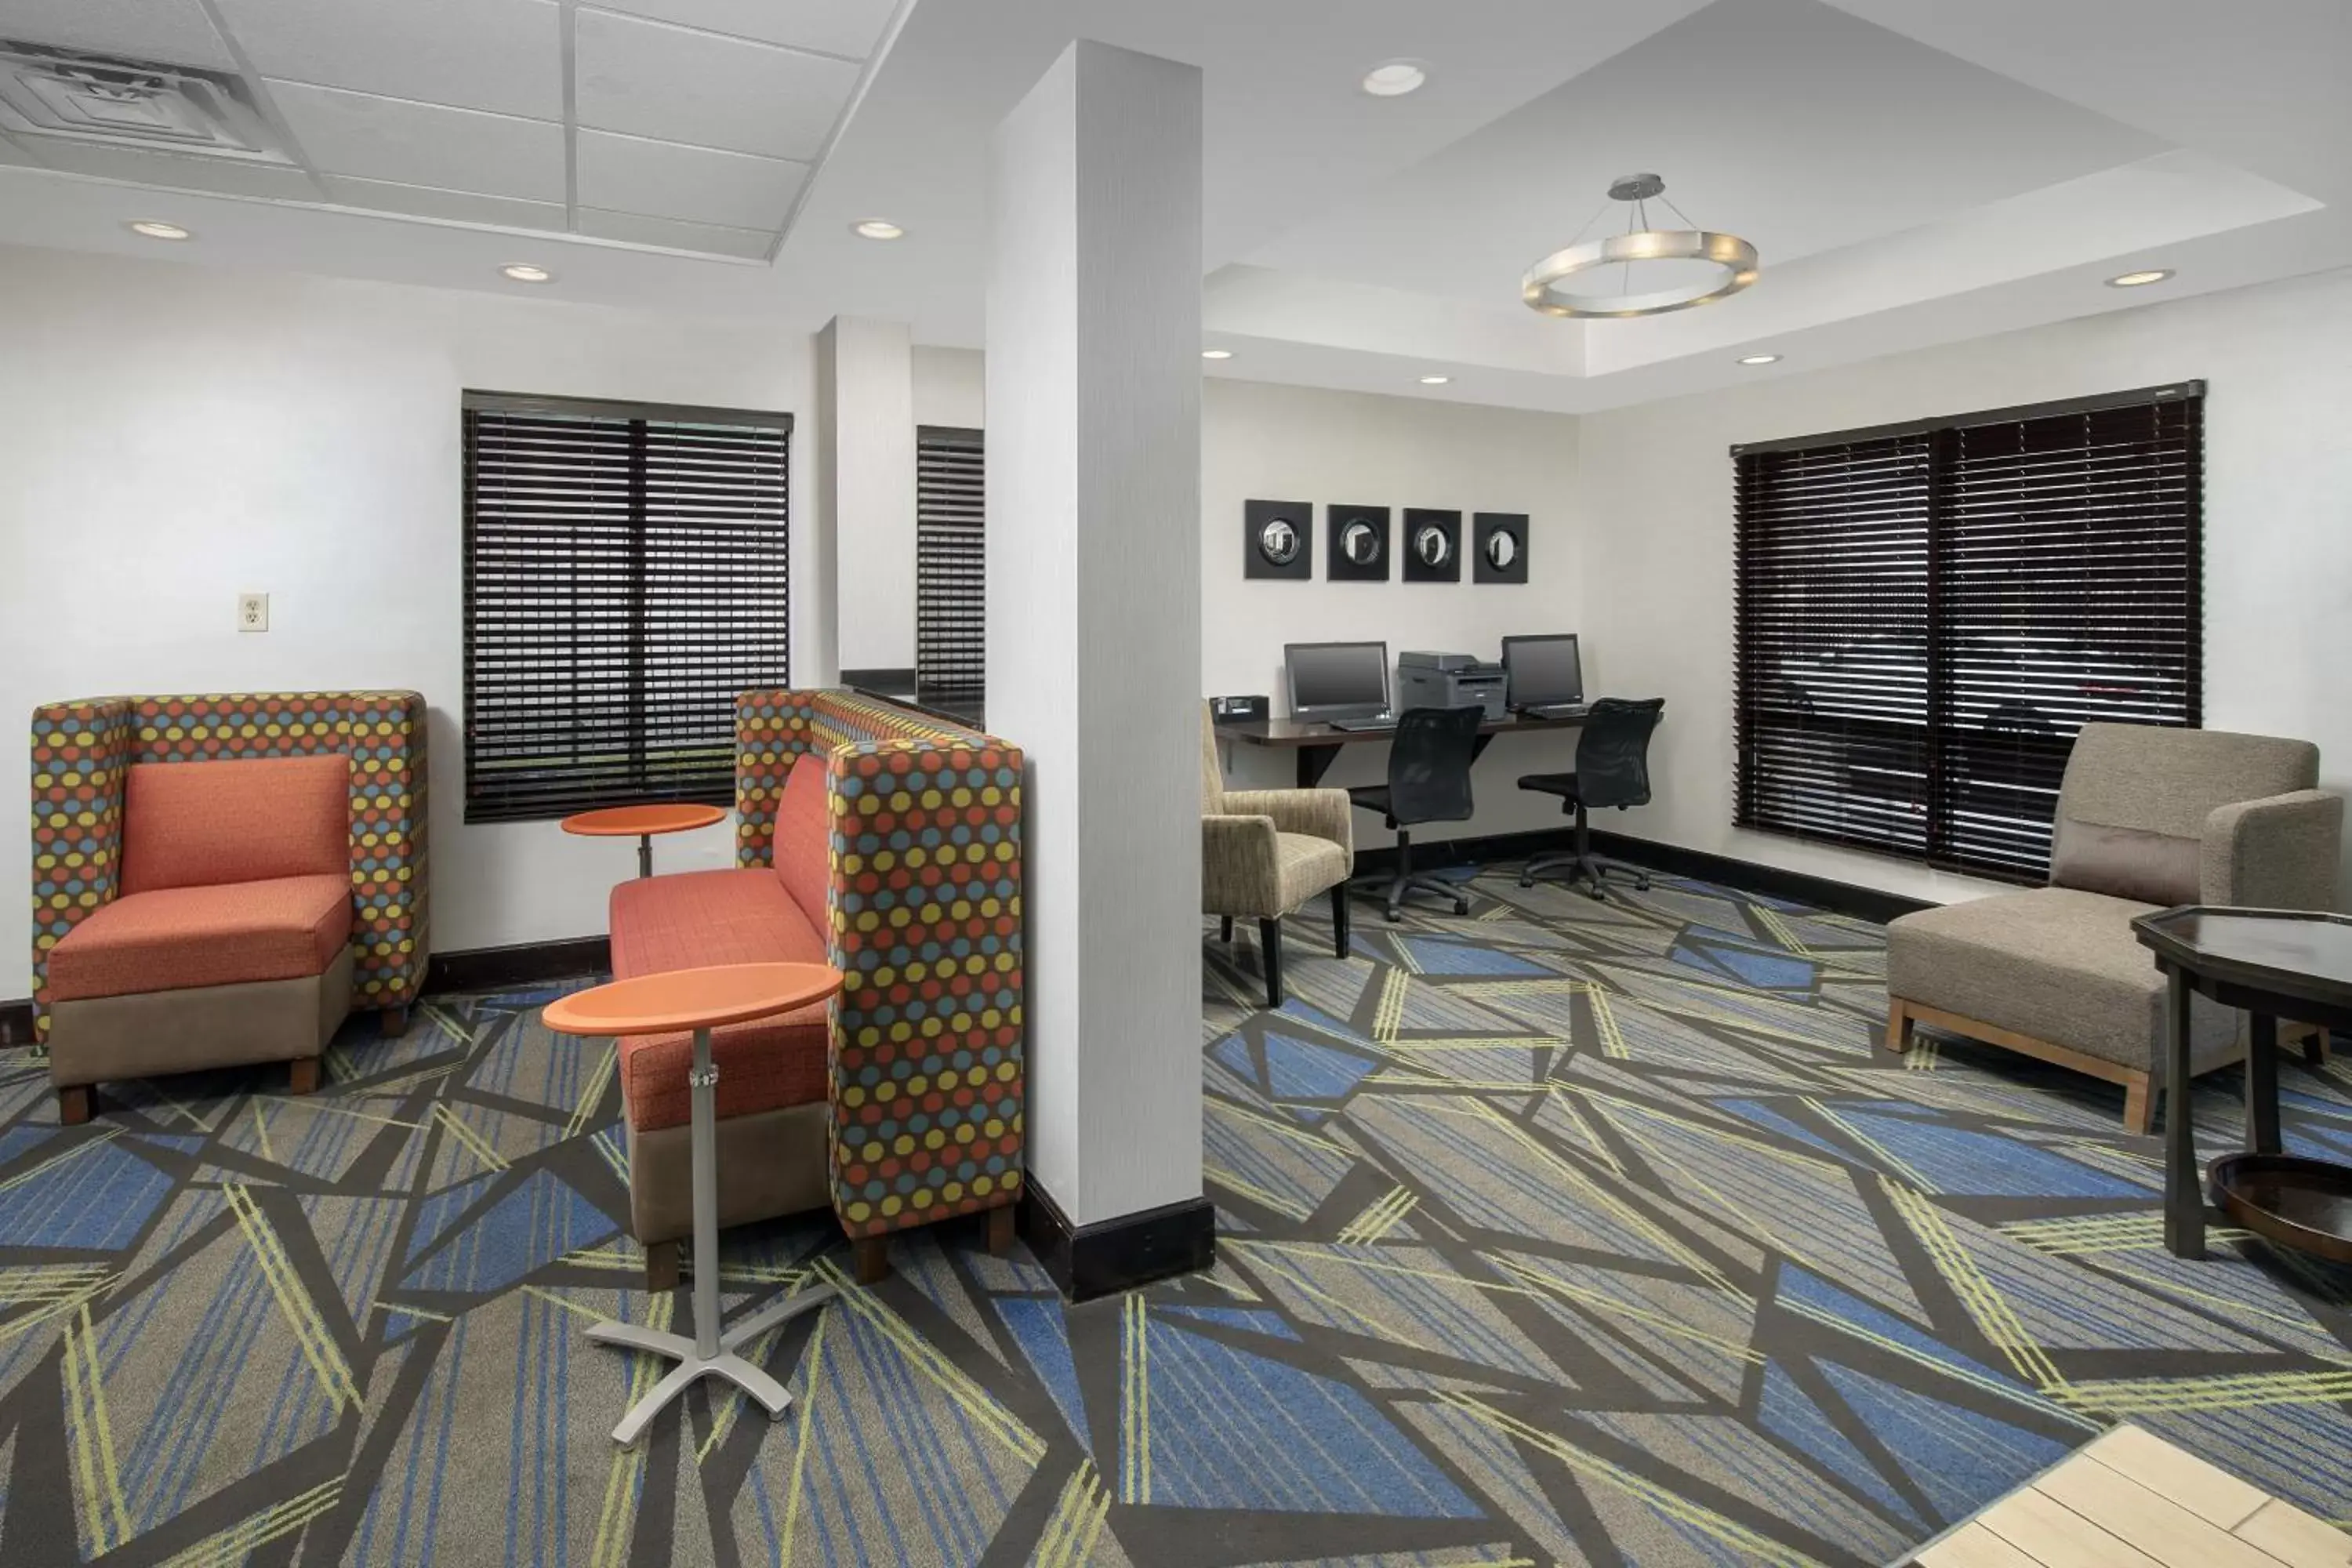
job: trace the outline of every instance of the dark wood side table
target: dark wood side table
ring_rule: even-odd
[[[2352,1029],[2352,917],[2315,911],[2280,911],[2189,906],[2137,917],[2133,929],[2168,979],[2165,1241],[2170,1253],[2188,1259],[2205,1257],[2203,1194],[2200,1191],[2189,1099],[2191,995],[2200,994],[2249,1015],[2249,1047],[2245,1065],[2246,1151],[2215,1160],[2210,1176],[2216,1204],[2231,1220],[2277,1244],[2352,1263],[2352,1166],[2282,1152],[2276,1058],[2281,1018],[2332,1029]]]

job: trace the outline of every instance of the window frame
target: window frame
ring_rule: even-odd
[[[2203,722],[2203,426],[2206,382],[2188,380],[2088,396],[1733,445],[1735,624],[1734,650],[1734,826],[1741,829],[1825,844],[1991,879],[2032,883],[2046,880],[2046,854],[2038,871],[1988,858],[1983,830],[1956,832],[1962,813],[1948,768],[1972,732],[1955,721],[1949,710],[1967,653],[1965,606],[1981,617],[1982,605],[1967,605],[1968,583],[1953,585],[1955,542],[1983,518],[1965,509],[1981,501],[1957,473],[1963,431],[2144,409],[2160,422],[2167,405],[2183,405],[2178,447],[2183,455],[2178,481],[2185,552],[2179,583],[2165,583],[2165,599],[2184,620],[2177,648],[2183,663],[2177,710],[2152,721],[2198,729]],[[1754,561],[1749,459],[1773,455],[1821,454],[1877,443],[1895,446],[1908,442],[1921,446],[1916,496],[1926,587],[1918,670],[1925,685],[1920,738],[1923,769],[1916,811],[1924,817],[1919,849],[1863,833],[1805,828],[1769,818],[1795,813],[1761,810],[1760,751],[1776,730],[1787,733],[1786,716],[1769,711],[1764,667],[1785,656],[1789,634],[1762,632],[1754,617],[1771,599],[1757,591],[1763,583],[1801,581],[1792,573],[1772,579]],[[2012,742],[2020,757],[2035,744],[2049,752],[2047,789],[2052,795],[2074,734]],[[1851,800],[1853,791],[1822,789],[1817,800]],[[2167,476],[2161,455],[2147,470],[2161,483]],[[1851,634],[1851,642],[1868,639],[1876,628],[1864,626]],[[2005,787],[2021,791],[2022,762]],[[2054,483],[2042,500],[2063,497],[2064,486]],[[1981,674],[1969,679],[1972,693],[1984,689]],[[1879,721],[1846,720],[1860,729]]]
[[[790,684],[793,416],[791,413],[603,398],[583,398],[465,388],[459,400],[464,814],[467,825],[558,820],[582,811],[656,801],[732,805],[732,711],[726,719],[728,777],[664,785],[658,749],[647,741],[657,729],[698,722],[688,693],[676,693],[668,709],[649,644],[656,640],[646,584],[653,569],[657,497],[648,493],[648,463],[662,442],[649,437],[650,426],[730,426],[774,433],[780,447],[773,539],[761,552],[774,566],[773,591],[761,599],[773,662],[740,679],[743,687]],[[629,776],[614,778],[572,759],[569,787],[552,781],[567,776],[560,765],[529,786],[499,773],[497,751],[478,752],[478,722],[484,699],[500,689],[484,677],[494,617],[486,613],[483,571],[488,515],[478,466],[487,459],[477,427],[477,415],[628,422],[633,457],[626,507],[627,552],[578,549],[571,560],[610,566],[625,562],[633,603],[625,637],[628,662],[625,698]],[[700,573],[681,577],[688,605],[673,625],[692,625],[691,601],[721,575],[705,542]],[[560,640],[572,621],[554,615],[535,622],[518,611],[509,625],[530,626],[549,645]],[[546,701],[578,710],[597,706],[574,690]],[[714,637],[698,651],[716,658],[730,645]],[[621,647],[623,638],[606,638],[603,647]],[[590,515],[580,508],[573,520],[583,524]]]

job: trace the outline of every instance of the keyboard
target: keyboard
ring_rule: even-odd
[[[1331,728],[1347,732],[1361,732],[1394,730],[1398,727],[1398,718],[1393,713],[1357,719],[1336,720],[1331,721]]]
[[[1546,720],[1586,717],[1589,713],[1589,705],[1582,703],[1551,704],[1524,707],[1519,710],[1523,716]]]

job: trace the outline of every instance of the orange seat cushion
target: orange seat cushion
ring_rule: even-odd
[[[51,1001],[65,1001],[313,976],[323,973],[349,941],[352,924],[352,890],[346,872],[170,889],[122,895],[83,919],[49,953],[47,977]]]
[[[779,800],[772,837],[772,863],[775,874],[808,921],[823,932],[829,919],[831,827],[824,759],[814,753],[804,753],[795,760]]]
[[[680,873],[626,880],[614,887],[610,900],[612,966],[615,979],[733,963],[825,963],[826,944],[774,874],[763,868]],[[712,1057],[719,1072],[715,1111],[722,1119],[825,1100],[828,1089],[829,1005],[820,1004],[776,1017],[725,1026],[712,1032]],[[623,1037],[618,1043],[625,1110],[632,1126],[642,1131],[689,1123],[692,1036],[677,1034]]]
[[[351,875],[349,759],[340,755],[133,764],[127,772],[121,890],[126,893],[331,874]]]

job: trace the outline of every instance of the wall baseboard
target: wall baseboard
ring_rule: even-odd
[[[0,1047],[25,1047],[34,1043],[34,1018],[33,1005],[30,998],[0,1000]]]
[[[1205,1196],[1083,1226],[1075,1226],[1032,1175],[1025,1181],[1019,1206],[1018,1230],[1067,1300],[1079,1302],[1118,1293],[1165,1278],[1210,1267],[1214,1259],[1214,1208]]]
[[[610,967],[609,939],[602,935],[433,953],[428,960],[425,987],[427,994],[484,990],[607,973]]]
[[[1763,864],[1596,829],[1590,834],[1594,853],[1656,871],[1704,880],[1883,924],[1900,916],[1933,906],[1929,901]],[[1570,851],[1574,847],[1573,828],[1565,827],[1415,843],[1412,850],[1416,869],[1435,869]],[[1391,846],[1358,849],[1354,861],[1358,875],[1382,875],[1394,869],[1397,850]]]

